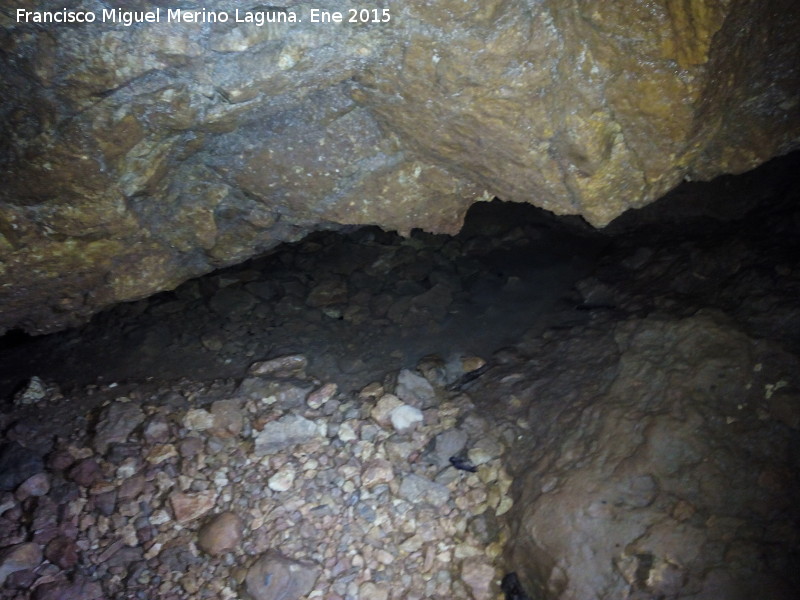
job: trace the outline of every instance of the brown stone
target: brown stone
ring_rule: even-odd
[[[65,570],[70,569],[77,564],[78,558],[78,548],[75,540],[64,536],[57,536],[46,545],[44,555],[47,560]]]
[[[170,503],[172,507],[175,520],[182,524],[187,523],[201,517],[210,511],[214,507],[216,500],[216,495],[214,491],[211,490],[192,494],[177,492],[173,492],[169,497]]]
[[[244,424],[244,416],[242,412],[241,404],[238,400],[232,399],[226,400],[219,400],[212,403],[210,411],[213,417],[213,425],[208,431],[209,434],[222,438],[238,437],[241,432]]]
[[[21,543],[0,550],[0,585],[2,585],[10,574],[18,571],[27,570],[31,570],[37,567],[42,561],[42,552],[38,544],[32,543]]]
[[[241,543],[243,532],[243,523],[240,517],[233,512],[224,512],[215,516],[202,526],[198,533],[198,547],[208,554],[215,556],[234,550]]]
[[[82,487],[90,487],[102,478],[102,473],[99,465],[95,459],[83,459],[77,463],[69,470],[68,474],[69,478]]]

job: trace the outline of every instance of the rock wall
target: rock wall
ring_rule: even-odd
[[[527,423],[527,450],[517,449],[517,474],[522,476],[516,488],[509,562],[535,597],[552,600],[681,598],[727,600],[756,597],[788,600],[796,595],[798,464],[794,448],[798,441],[796,358],[765,342],[753,341],[715,313],[678,320],[652,318],[623,321],[612,331],[577,330],[544,343],[525,365],[515,364],[492,375],[493,397],[499,397]]]
[[[599,227],[627,209],[649,203],[682,180],[744,170],[797,146],[800,127],[797,106],[800,20],[791,0],[676,1],[504,0],[468,3],[457,0],[384,0],[366,23],[313,23],[311,9],[341,11],[346,22],[357,2],[288,3],[280,12],[237,0],[206,2],[197,22],[167,22],[167,10],[182,6],[172,1],[74,2],[69,7],[98,16],[93,24],[40,24],[33,20],[44,11],[62,11],[60,2],[25,0],[0,11],[0,169],[0,332],[15,326],[37,334],[80,323],[102,307],[172,288],[188,278],[237,262],[315,229],[367,223],[406,232],[415,227],[437,232],[456,232],[470,203],[493,197],[536,204],[558,213],[580,214]],[[278,12],[297,18],[297,23],[235,23],[234,11],[274,19]],[[120,18],[159,9],[161,22],[126,26]],[[227,23],[209,22],[211,13],[231,15]],[[113,10],[118,22],[100,22],[104,10]]]

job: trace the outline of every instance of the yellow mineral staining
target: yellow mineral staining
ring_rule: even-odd
[[[666,58],[675,60],[682,69],[706,63],[709,58],[708,54],[713,36],[721,28],[725,14],[725,8],[720,0],[668,0],[666,3],[672,25],[672,36],[666,36],[662,43],[662,55]]]

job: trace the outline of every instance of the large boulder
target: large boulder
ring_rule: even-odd
[[[37,334],[80,323],[102,307],[169,289],[189,278],[239,261],[315,229],[370,223],[408,233],[414,226],[437,232],[456,232],[470,203],[493,197],[536,204],[558,213],[580,214],[600,227],[628,208],[645,205],[682,180],[742,171],[797,146],[800,121],[797,105],[799,17],[792,0],[774,0],[767,9],[756,0],[679,2],[669,0],[612,2],[576,0],[387,0],[363,23],[314,23],[311,8],[342,12],[346,22],[357,2],[294,4],[284,10],[258,8],[251,20],[293,16],[295,23],[236,23],[254,4],[240,0],[207,1],[194,23],[169,19],[170,1],[124,3],[138,15],[160,8],[160,23],[125,24],[125,8],[113,12],[117,22],[101,19],[108,4],[86,0],[74,6],[97,17],[93,23],[38,23],[45,11],[62,12],[58,2],[27,0],[0,12],[0,162],[3,174],[0,210],[0,331],[16,326]]]
[[[766,343],[753,341],[720,317],[703,315],[680,320],[639,319],[619,324],[614,332],[568,336],[542,350],[548,357],[536,357],[536,377],[515,385],[516,398],[529,398],[526,420],[530,429],[528,450],[517,452],[518,488],[511,516],[514,530],[507,558],[530,590],[547,600],[649,598],[724,600],[761,597],[776,600],[795,598],[797,587],[797,538],[800,459],[795,449],[799,440],[798,359]]]

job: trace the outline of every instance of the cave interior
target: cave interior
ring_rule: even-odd
[[[288,577],[336,598],[421,586],[426,597],[480,597],[480,590],[506,598],[549,598],[554,590],[555,557],[597,571],[578,587],[606,577],[629,597],[726,597],[743,573],[779,598],[797,585],[798,399],[797,355],[800,350],[799,154],[790,154],[742,175],[681,185],[661,200],[597,230],[578,217],[557,217],[535,207],[497,201],[474,204],[457,236],[412,231],[408,238],[372,226],[320,232],[151,297],[109,308],[81,327],[43,336],[10,330],[1,340],[3,541],[45,548],[34,560],[6,551],[11,563],[2,592],[7,599],[40,577],[73,573],[72,586],[102,581],[106,597],[208,597],[247,582],[254,568]],[[576,546],[593,547],[588,559]],[[597,560],[605,552],[612,567]]]

